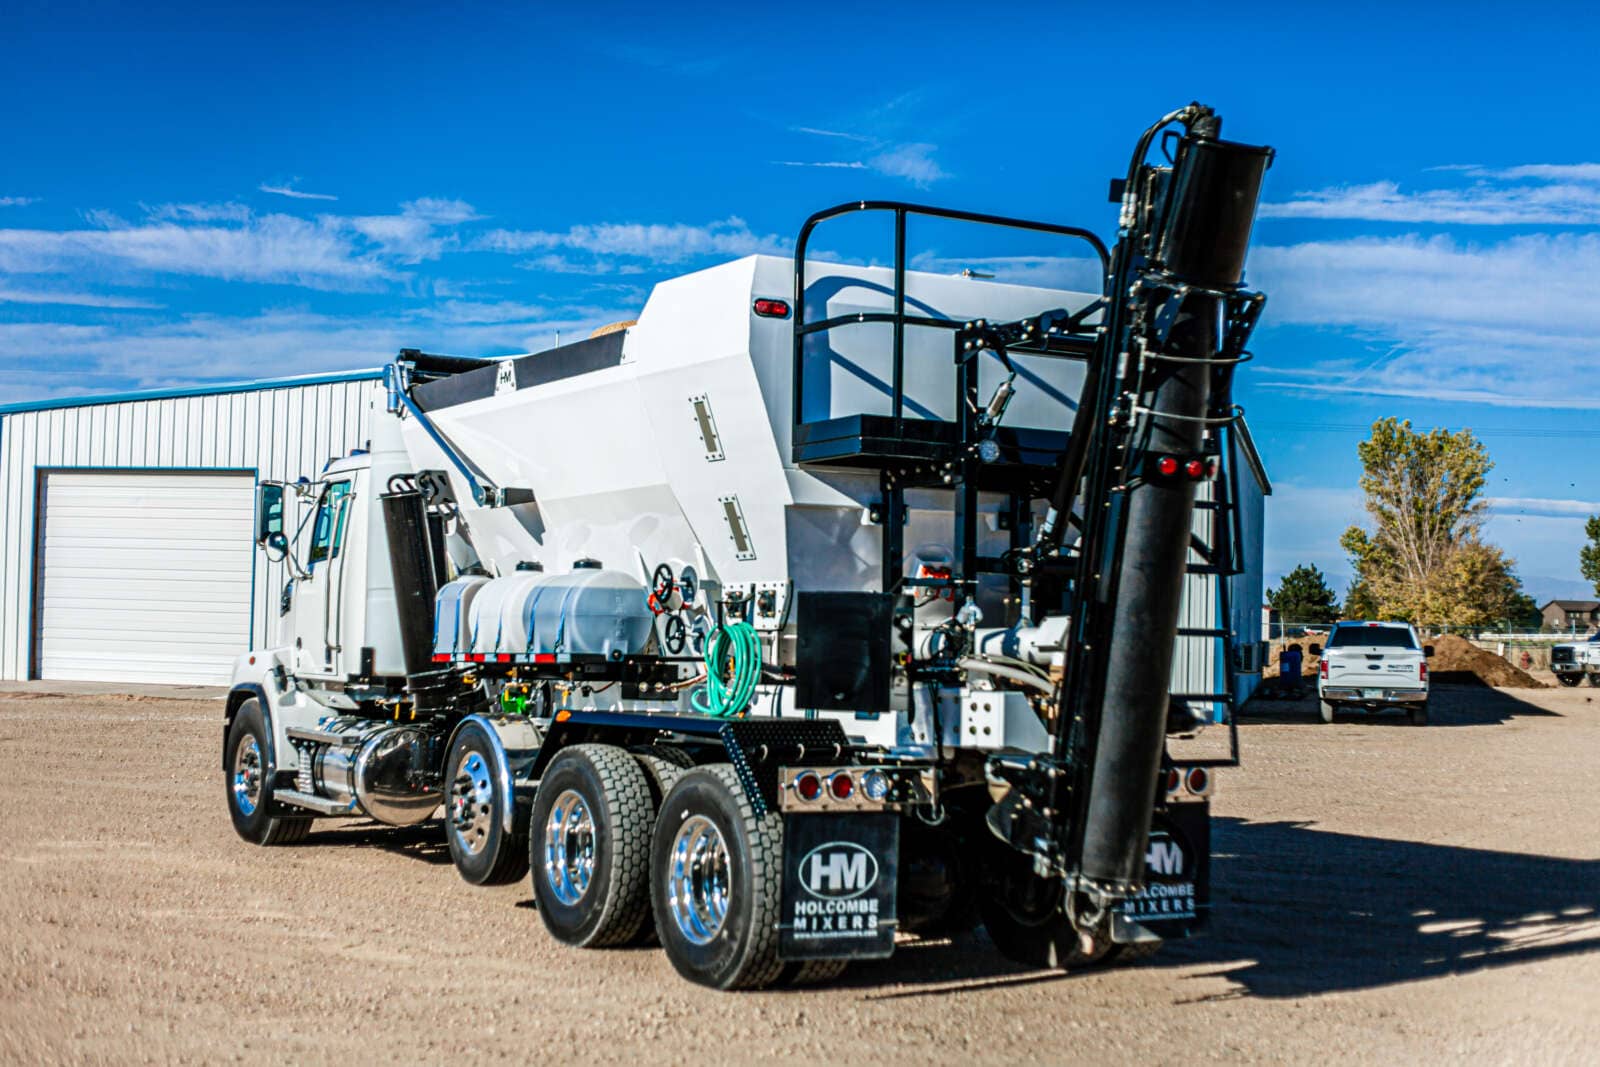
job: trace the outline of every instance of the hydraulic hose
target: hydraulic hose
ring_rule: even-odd
[[[736,620],[717,627],[707,638],[705,652],[706,684],[691,695],[691,705],[699,712],[720,718],[731,718],[744,712],[750,705],[761,677],[762,662],[760,641],[755,629],[746,621]]]

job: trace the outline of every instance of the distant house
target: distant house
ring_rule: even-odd
[[[1542,629],[1547,632],[1566,633],[1585,633],[1600,627],[1600,601],[1590,600],[1551,600],[1539,608],[1542,616]]]

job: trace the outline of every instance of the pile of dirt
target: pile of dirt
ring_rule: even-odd
[[[1430,661],[1430,677],[1435,683],[1483,685],[1502,688],[1546,688],[1546,685],[1500,656],[1479,647],[1456,635],[1444,635],[1431,639],[1436,653]]]

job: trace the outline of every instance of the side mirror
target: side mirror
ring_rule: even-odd
[[[1425,645],[1423,648],[1423,653],[1426,658],[1432,658],[1435,653],[1434,646],[1430,645]]]
[[[275,550],[279,547],[274,540],[281,542],[283,549],[287,549],[287,539],[284,533],[284,489],[283,484],[268,482],[259,485],[257,489],[256,514],[256,540],[258,544]]]
[[[1311,643],[1308,647],[1310,655],[1313,657],[1320,657],[1322,650],[1322,646],[1317,643]]]
[[[260,542],[263,548],[274,562],[282,560],[288,556],[290,548],[287,536],[282,531],[274,531],[268,533]]]

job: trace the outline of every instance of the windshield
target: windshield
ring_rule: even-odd
[[[1412,649],[1416,648],[1409,629],[1400,627],[1378,626],[1342,626],[1334,629],[1327,643],[1328,648],[1359,646]]]

